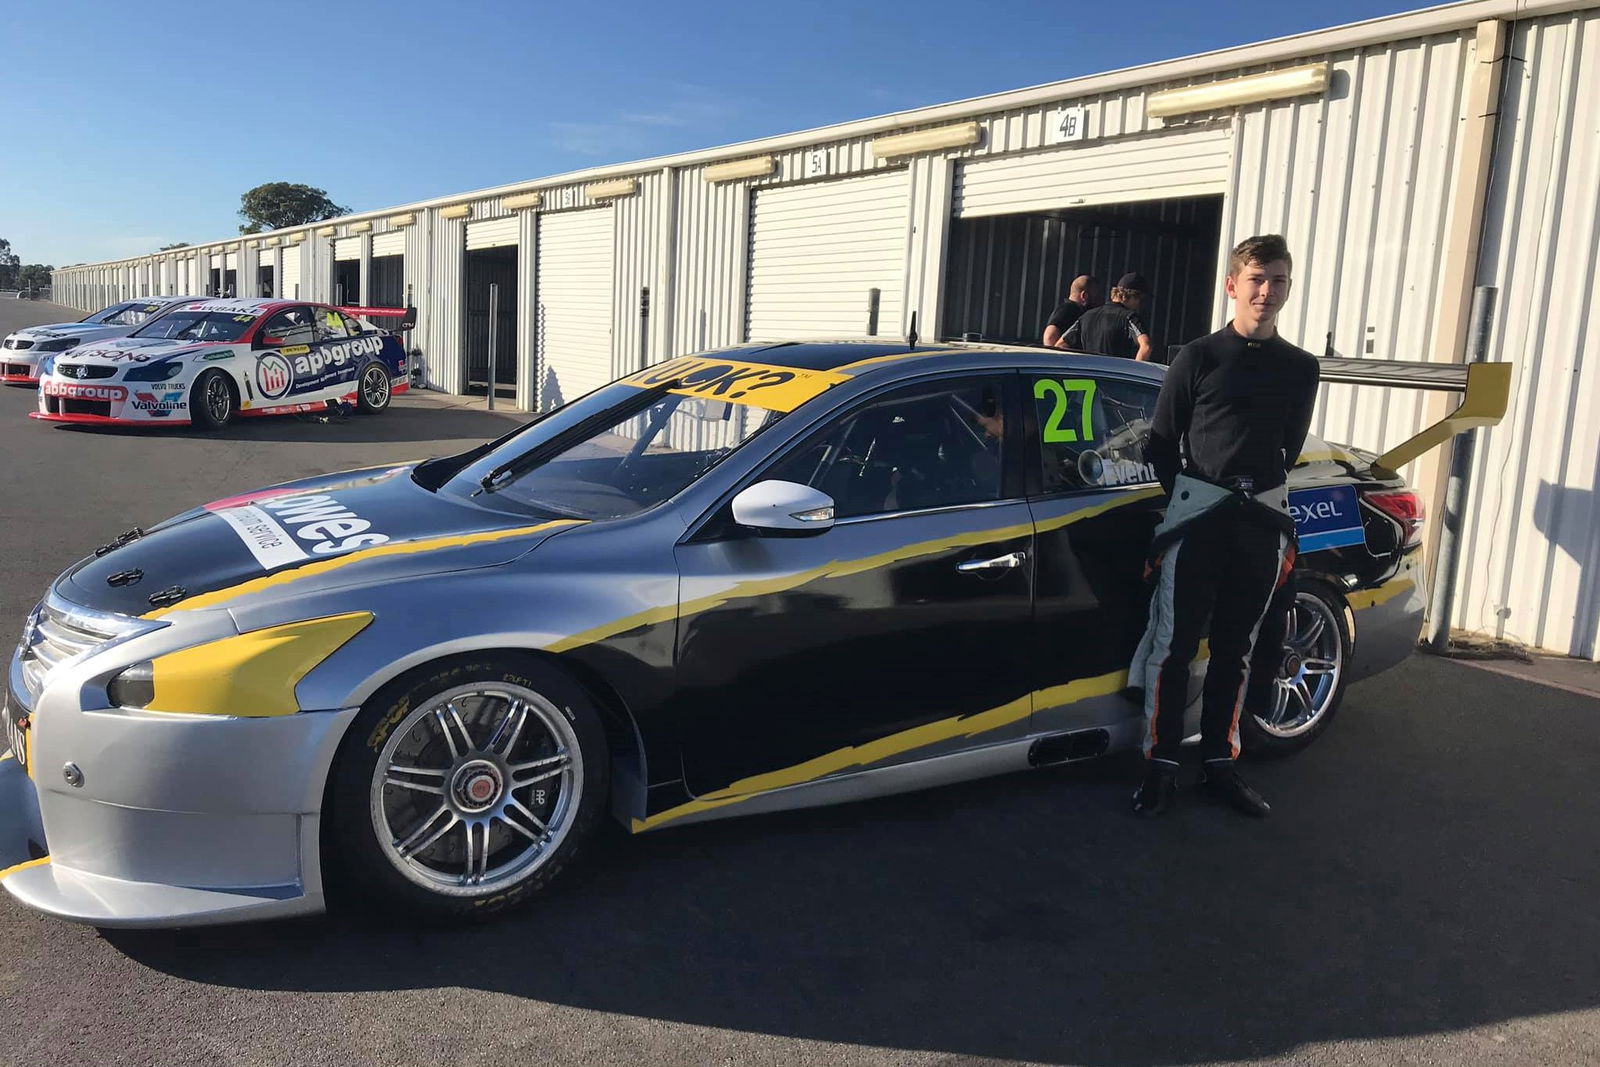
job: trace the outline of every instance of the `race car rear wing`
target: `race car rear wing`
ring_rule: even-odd
[[[1498,424],[1508,408],[1512,366],[1508,363],[1475,362],[1470,364],[1436,363],[1320,357],[1321,382],[1462,393],[1460,404],[1445,418],[1380,455],[1373,466],[1390,474],[1465,430]]]
[[[374,325],[383,330],[398,333],[414,328],[417,316],[416,307],[395,308],[379,307],[348,306],[337,308],[343,313],[372,320]]]

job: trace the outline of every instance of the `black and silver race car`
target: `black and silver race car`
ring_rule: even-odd
[[[313,478],[210,503],[104,546],[57,578],[30,619],[10,669],[5,724],[15,757],[0,764],[0,883],[29,906],[94,925],[186,925],[315,912],[334,877],[401,908],[457,914],[490,911],[526,899],[559,873],[608,811],[634,831],[877,795],[1133,748],[1143,732],[1141,707],[1123,692],[1150,596],[1143,569],[1164,500],[1143,452],[1162,368],[1023,348],[816,343],[748,346],[675,360],[635,373],[464,453],[410,465]],[[1302,747],[1329,726],[1346,686],[1409,655],[1422,613],[1418,500],[1391,471],[1456,429],[1498,418],[1463,368],[1420,368],[1433,385],[1469,393],[1455,420],[1381,458],[1311,440],[1292,479],[1300,578],[1274,707],[1248,724],[1247,745],[1259,751]],[[1401,364],[1325,360],[1324,379],[1420,384]]]

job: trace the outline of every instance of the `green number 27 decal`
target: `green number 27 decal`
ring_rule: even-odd
[[[1065,379],[1061,380],[1042,379],[1035,381],[1033,393],[1036,399],[1053,398],[1054,407],[1043,428],[1042,438],[1045,443],[1087,443],[1094,441],[1094,430],[1092,422],[1092,403],[1096,390],[1096,381],[1089,379]],[[1074,398],[1081,398],[1081,431],[1063,426]]]

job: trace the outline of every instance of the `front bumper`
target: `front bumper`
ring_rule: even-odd
[[[49,374],[39,378],[38,408],[29,417],[48,421],[87,424],[131,425],[190,425],[187,408],[188,383],[130,383],[101,379],[77,380]]]
[[[97,684],[92,655],[83,664],[63,664],[48,676],[28,719],[26,773],[16,758],[0,760],[0,884],[23,904],[62,918],[104,927],[176,927],[262,919],[318,912],[324,908],[319,847],[322,798],[333,755],[356,709],[255,718],[149,713],[121,709],[84,710],[79,695]],[[20,704],[20,664],[13,659],[8,703]]]
[[[16,350],[0,348],[0,383],[9,384],[36,384],[39,380],[39,366],[43,355],[31,350]]]

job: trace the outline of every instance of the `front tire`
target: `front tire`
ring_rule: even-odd
[[[352,723],[334,772],[330,793],[330,857],[347,877],[346,890],[370,891],[381,903],[405,913],[447,918],[481,917],[520,904],[547,886],[574,857],[601,817],[608,793],[609,753],[600,714],[585,691],[559,670],[535,657],[511,656],[468,657],[411,673],[374,695]]]
[[[219,430],[230,423],[238,409],[238,395],[229,376],[220,369],[211,369],[201,374],[191,388],[189,404],[192,424],[199,428],[208,431]]]
[[[1286,756],[1309,747],[1330,725],[1341,704],[1345,690],[1352,643],[1344,599],[1335,591],[1320,583],[1306,580],[1299,588],[1286,621],[1284,646],[1272,690],[1272,701],[1266,709],[1245,715],[1240,723],[1243,747],[1253,756]]]
[[[387,369],[379,362],[370,362],[362,371],[358,379],[356,409],[359,414],[375,414],[387,409],[392,398],[392,384]]]

